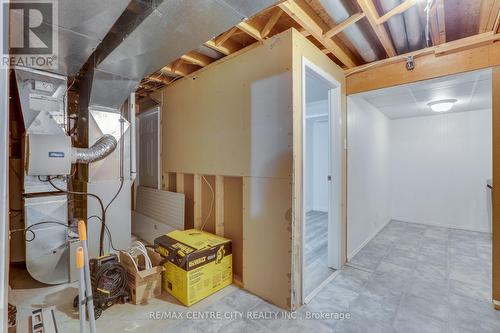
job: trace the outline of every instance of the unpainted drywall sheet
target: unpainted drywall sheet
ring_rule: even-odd
[[[261,98],[267,88],[273,88],[275,84],[291,80],[291,53],[290,32],[284,32],[237,56],[224,61],[191,77],[179,81],[164,89],[161,94],[162,106],[162,172],[181,172],[191,174],[268,177],[290,177],[292,168],[291,145],[291,116],[290,103],[283,104],[280,99],[283,91],[290,90],[291,84],[276,87],[279,91],[269,91],[269,98],[265,100]],[[271,98],[273,93],[277,94],[275,98]]]
[[[222,175],[227,179],[240,176],[242,198],[239,205],[236,197],[234,203],[240,210],[241,218],[230,218],[237,215],[235,209],[225,209],[225,228],[228,237],[232,235],[236,251],[242,251],[242,262],[235,263],[235,273],[242,272],[243,285],[245,289],[283,308],[289,309],[291,305],[291,228],[292,124],[292,31],[287,31],[262,42],[235,57],[229,56],[216,65],[172,84],[154,97],[162,102],[162,172],[180,172],[185,174]],[[230,183],[230,192],[238,189],[238,185]],[[203,201],[211,199],[206,189]],[[191,202],[187,194],[186,202]]]
[[[293,79],[293,188],[293,208],[292,225],[293,234],[292,283],[293,287],[292,292],[292,307],[298,308],[302,302],[301,295],[301,285],[302,213],[305,208],[305,203],[302,197],[303,184],[302,179],[302,162],[303,158],[302,135],[302,122],[305,111],[302,107],[302,73],[303,57],[330,75],[340,83],[342,126],[341,138],[345,138],[346,132],[346,111],[345,78],[343,70],[306,38],[296,30],[292,28],[293,50],[293,67],[292,71]],[[341,226],[342,249],[341,254],[342,262],[346,262],[346,153],[342,150],[341,164],[342,168],[341,172],[342,176],[341,185],[341,210],[340,214]]]

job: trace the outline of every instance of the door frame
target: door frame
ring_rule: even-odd
[[[157,136],[158,143],[157,154],[158,158],[157,177],[157,189],[162,189],[161,166],[161,158],[160,160],[161,152],[161,107],[158,105],[146,110],[146,111],[139,113],[136,117],[136,130],[137,134],[136,147],[136,155],[140,158],[141,140],[140,142],[141,132],[141,125],[142,119],[156,114],[157,118],[158,130],[157,128],[158,138]],[[137,167],[136,173],[137,172],[138,185],[141,186],[141,174],[140,161]]]
[[[302,144],[302,173],[301,177],[302,183],[301,194],[302,198],[301,219],[301,227],[302,231],[301,244],[301,295],[302,303],[306,304],[335,276],[336,272],[334,272],[309,294],[305,294],[305,258],[306,212],[305,202],[306,194],[306,177],[307,173],[306,160],[307,155],[306,136],[306,129],[307,123],[306,110],[307,106],[306,99],[306,76],[311,74],[322,81],[330,88],[328,95],[329,148],[330,152],[329,161],[329,174],[331,178],[329,182],[328,233],[328,266],[336,270],[340,269],[342,264],[342,235],[341,231],[342,219],[342,207],[341,203],[342,195],[342,147],[344,143],[342,135],[341,83],[328,73],[305,57],[302,57],[302,120],[302,136],[301,140]]]

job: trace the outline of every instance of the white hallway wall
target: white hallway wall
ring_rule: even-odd
[[[394,120],[390,120],[381,112],[358,96],[350,96],[348,100],[348,257],[350,258],[361,248],[391,219],[447,227],[487,232],[491,232],[491,225],[488,213],[490,199],[486,184],[486,180],[492,177],[492,148],[491,109]]]
[[[328,117],[315,117],[315,116],[328,114],[328,100],[322,100],[313,102],[307,104],[307,116],[314,116],[311,118],[307,119],[306,136],[306,155],[306,211],[314,210],[317,211],[328,211],[328,183],[327,179],[328,173]]]
[[[392,218],[398,220],[463,229],[489,232],[491,229],[488,214],[489,197],[485,182],[492,176],[492,139],[491,110],[482,110],[403,119],[391,120],[391,145],[392,157],[391,161],[392,187]]]
[[[391,220],[391,211],[390,138],[390,120],[382,113],[358,96],[350,96],[347,101],[348,141],[348,205],[347,214],[348,218],[347,233],[347,251],[349,259],[361,248],[384,226]]]

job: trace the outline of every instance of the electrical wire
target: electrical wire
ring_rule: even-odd
[[[25,240],[26,242],[30,242],[34,240],[36,237],[36,235],[32,228],[39,225],[50,224],[60,225],[64,227],[69,229],[72,228],[72,227],[62,222],[58,221],[42,221],[33,224],[23,229],[15,229],[10,231],[11,234],[17,232],[24,232]],[[33,236],[34,237],[27,239],[26,235],[29,231]]]
[[[204,221],[200,229],[202,231],[203,231],[206,224],[212,213],[215,199],[215,193],[212,186],[211,185],[203,175],[201,177],[206,183],[210,189],[212,193],[212,198],[209,212]]]
[[[129,257],[132,261],[135,267],[136,271],[140,271],[140,270],[137,263],[135,258],[137,258],[142,255],[144,259],[145,267],[146,270],[152,268],[152,263],[145,246],[142,242],[138,241],[135,241],[128,251],[122,252],[123,253]]]
[[[98,195],[92,193],[71,191],[65,190],[58,187],[52,182],[52,177],[51,179],[48,175],[46,180],[41,179],[38,175],[38,179],[43,182],[49,182],[51,186],[57,190],[67,194],[89,196],[95,198],[98,202],[101,209],[101,220],[102,224],[101,229],[101,233],[99,245],[99,252],[102,257],[104,251],[103,247],[104,239],[104,229],[107,228],[106,223],[106,210],[112,202],[110,202],[106,208],[105,208],[101,199]],[[116,197],[118,194],[114,196]],[[121,185],[120,188],[121,191]]]

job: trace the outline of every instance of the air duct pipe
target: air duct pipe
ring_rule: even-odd
[[[407,38],[409,47],[409,51],[414,51],[425,47],[425,37],[424,28],[422,24],[418,10],[419,10],[418,6],[414,6],[403,13],[406,27]]]
[[[402,15],[395,15],[387,21],[388,28],[395,48],[398,54],[403,54],[409,51],[406,28],[404,18]],[[380,4],[385,14],[397,6],[401,3],[399,0],[380,0]]]
[[[420,49],[424,46],[424,30],[421,23],[417,5],[405,11],[402,15],[396,15],[389,19],[387,22],[392,39],[398,54],[401,54]],[[385,14],[402,3],[400,0],[380,0],[380,3]]]
[[[368,39],[360,28],[359,23],[356,23],[346,28],[343,32],[351,42],[365,62],[372,62],[379,59],[374,49],[371,45]],[[351,16],[347,7],[344,1],[336,0],[319,0],[322,5],[333,20],[338,24],[342,22]]]
[[[114,136],[108,134],[101,137],[92,147],[88,148],[72,148],[72,163],[80,163],[89,164],[103,159],[110,155],[116,148],[118,143]]]

